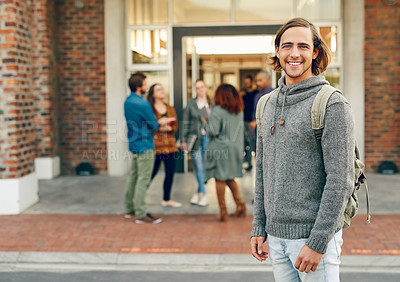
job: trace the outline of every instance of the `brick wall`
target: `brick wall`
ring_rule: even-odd
[[[33,89],[36,105],[35,125],[36,131],[36,157],[55,156],[58,152],[58,124],[57,120],[56,79],[55,36],[54,38],[55,18],[55,10],[54,1],[50,0],[36,0],[32,2],[32,7],[34,14],[32,25],[32,58],[33,80]]]
[[[103,173],[107,172],[107,147],[105,89],[104,11],[104,0],[87,0],[85,9],[79,11],[74,8],[74,0],[56,0],[56,23],[58,94],[59,107],[60,147],[61,163],[63,173],[74,173],[75,166],[80,162],[89,162],[93,164],[98,172]]]
[[[380,0],[365,0],[365,110],[365,155],[367,171],[376,171],[379,164],[385,160],[394,161],[400,169],[400,74],[400,3],[393,5],[389,5]]]
[[[32,1],[14,0],[5,0],[0,2],[0,77],[0,178],[15,178],[24,176],[34,171],[35,145],[35,129],[33,121],[35,113],[35,103],[32,91],[31,25],[33,14],[31,6]]]

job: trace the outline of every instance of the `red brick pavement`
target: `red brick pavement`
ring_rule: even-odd
[[[226,223],[217,222],[214,215],[163,215],[164,222],[157,225],[138,225],[133,223],[131,219],[125,219],[120,215],[45,215],[28,215],[0,216],[0,252],[78,252],[101,253],[173,253],[196,254],[249,254],[249,239],[252,216],[246,218],[234,219]],[[352,226],[344,231],[344,238],[343,255],[400,255],[400,215],[374,215],[371,224],[365,224],[365,215],[358,215],[352,222]]]

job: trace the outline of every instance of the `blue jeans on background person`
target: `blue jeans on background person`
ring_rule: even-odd
[[[201,135],[201,143],[198,149],[199,150],[192,151],[191,154],[194,166],[195,173],[198,184],[198,193],[206,194],[205,181],[205,175],[204,177],[205,169],[205,154],[207,146],[209,139],[208,135]]]
[[[298,256],[302,248],[308,239],[299,239],[295,240],[283,239],[268,235],[269,258],[270,258],[272,264],[274,277],[276,282],[325,282],[339,282],[339,271],[341,247],[343,243],[342,236],[342,229],[336,233],[328,244],[327,250],[322,259],[315,272],[311,271],[308,273],[298,271],[294,266]]]

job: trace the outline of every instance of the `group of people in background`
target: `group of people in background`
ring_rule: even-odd
[[[204,81],[200,79],[195,82],[196,97],[189,100],[183,114],[181,129],[181,138],[180,149],[189,153],[193,162],[194,172],[197,182],[197,188],[190,199],[190,204],[206,207],[209,203],[206,188],[206,184],[209,179],[215,178],[216,190],[220,212],[217,219],[226,222],[229,218],[225,202],[225,192],[226,186],[230,189],[237,207],[235,212],[231,216],[245,217],[246,213],[246,206],[242,198],[238,184],[234,179],[242,176],[243,155],[248,164],[246,169],[251,171],[251,152],[255,150],[254,128],[251,123],[255,120],[254,112],[256,104],[255,100],[260,97],[259,93],[268,93],[270,80],[268,72],[259,72],[256,77],[256,85],[260,88],[261,92],[256,91],[253,87],[253,79],[250,75],[245,78],[244,83],[246,93],[242,96],[233,85],[223,83],[217,89],[213,100],[207,93],[208,89]],[[144,96],[147,90],[146,76],[141,73],[133,73],[128,81],[131,93],[125,102],[124,107],[128,130],[129,149],[132,154],[132,161],[127,183],[125,197],[125,218],[136,216],[135,223],[159,223],[163,220],[146,212],[145,198],[147,189],[159,170],[162,162],[164,163],[165,175],[163,185],[163,199],[161,203],[162,207],[181,207],[182,203],[172,200],[171,195],[178,149],[175,134],[180,127],[174,107],[165,102],[165,91],[162,85],[157,83],[150,86],[146,100]]]

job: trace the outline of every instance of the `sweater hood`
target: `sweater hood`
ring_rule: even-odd
[[[278,80],[279,92],[277,102],[277,106],[289,106],[295,104],[312,96],[316,94],[321,89],[323,85],[326,85],[330,83],[322,76],[315,76],[289,86],[285,85],[285,75]]]

